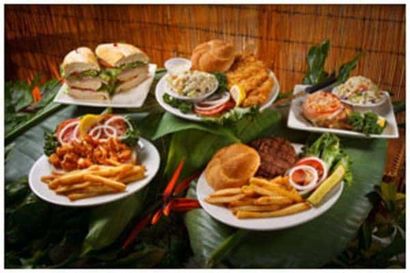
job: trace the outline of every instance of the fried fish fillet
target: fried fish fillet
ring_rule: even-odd
[[[227,73],[228,84],[229,86],[238,85],[242,86],[246,94],[246,97],[240,106],[247,107],[264,104],[268,99],[274,83],[265,64],[253,55],[240,55],[237,56],[233,65]]]

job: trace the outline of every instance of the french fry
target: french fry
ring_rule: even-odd
[[[61,184],[62,185],[73,184],[81,182],[85,181],[84,180],[83,175],[84,177],[84,172],[77,172],[73,173],[68,173],[56,178],[48,184],[49,186],[49,188],[53,189],[57,188],[57,186]]]
[[[255,192],[260,195],[265,196],[278,196],[277,192],[271,190],[263,187],[261,187],[257,185],[250,185],[250,186],[254,191]]]
[[[129,179],[126,179],[130,182],[141,179],[143,176],[144,178],[145,168],[142,166],[133,166],[131,169],[123,171],[116,175],[113,179],[118,181],[122,181],[127,178]],[[132,180],[127,177],[136,177],[137,179]]]
[[[278,210],[282,207],[278,205],[245,205],[243,206],[237,206],[229,208],[234,212],[234,213],[238,211],[251,211],[266,212],[270,212]]]
[[[294,214],[299,212],[304,211],[310,208],[309,204],[305,202],[301,203],[299,203],[274,211],[263,212],[253,211],[249,211],[239,210],[235,212],[236,217],[240,219],[253,218],[258,218],[275,217],[284,216]]]
[[[302,202],[303,200],[301,196],[295,191],[291,191],[287,190],[276,184],[268,182],[267,180],[259,178],[251,178],[250,182],[252,186],[253,185],[256,185],[277,193],[279,195],[281,195],[289,198],[297,202]]]
[[[245,197],[244,198],[239,200],[233,201],[228,204],[229,207],[241,206],[250,205],[254,205],[256,200],[255,198]]]
[[[208,196],[205,200],[207,202],[213,204],[221,204],[228,203],[239,200],[245,197],[245,194],[236,194],[238,195],[226,196],[222,196],[212,197]]]
[[[126,189],[126,185],[122,183],[115,181],[115,180],[93,174],[85,174],[84,177],[85,180],[106,185],[118,191],[123,191]]]
[[[140,180],[144,178],[145,176],[144,172],[139,172],[141,173],[136,173],[126,177],[122,179],[121,178],[121,182],[126,184]]]
[[[282,196],[262,196],[255,200],[255,204],[262,205],[288,205],[293,203],[293,200],[289,198]]]
[[[239,188],[227,188],[216,191],[210,195],[211,197],[220,196],[225,196],[236,195],[242,193],[242,192],[241,188],[237,187]]]
[[[288,182],[288,176],[282,177],[283,176],[280,176],[276,177],[269,181],[271,183],[272,183],[282,186],[289,189],[290,185]]]
[[[247,196],[248,196],[252,197],[256,195],[256,193],[252,187],[249,186],[251,185],[245,185],[241,187],[241,189],[242,193],[246,195]]]
[[[94,175],[106,177],[111,177],[119,174],[120,173],[128,171],[131,169],[132,169],[133,165],[129,164],[122,164],[124,165],[116,166],[100,166],[100,168],[98,170],[92,171],[93,176]]]
[[[45,183],[48,183],[52,181],[56,178],[54,175],[49,175],[47,176],[43,176],[41,177],[41,181]]]
[[[56,189],[55,188],[55,192],[59,194],[63,194],[68,192],[77,190],[86,188],[87,187],[91,185],[92,183],[88,181],[82,183],[69,185],[61,186]]]

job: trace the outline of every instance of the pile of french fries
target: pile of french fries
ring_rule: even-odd
[[[128,183],[134,182],[140,180],[145,177],[145,167],[142,165],[123,164],[116,166],[93,165],[85,169],[71,171],[62,173],[53,171],[51,175],[41,177],[41,181],[48,184],[49,189],[53,190],[58,194],[67,196],[72,201],[96,196],[100,195],[125,191]]]
[[[227,206],[238,219],[253,218],[262,218],[283,216],[297,213],[309,209],[310,205],[306,202],[294,188],[289,185],[287,176],[283,177],[279,176],[269,181],[265,179],[255,177],[251,178],[249,184],[236,188],[228,188],[216,191],[207,197],[206,201],[211,204]]]

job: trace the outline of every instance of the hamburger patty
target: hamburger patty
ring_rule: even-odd
[[[273,178],[279,175],[283,175],[286,171],[295,164],[297,160],[297,156],[295,150],[289,141],[282,138],[263,138],[252,141],[249,146],[253,147],[259,154],[261,159],[261,163],[256,175],[266,178]]]

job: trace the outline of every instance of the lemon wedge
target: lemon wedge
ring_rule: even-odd
[[[379,115],[377,122],[377,123],[380,127],[384,128],[386,123],[386,119],[380,116]]]
[[[236,104],[236,106],[239,106],[243,101],[246,97],[246,95],[245,91],[242,86],[238,85],[233,85],[230,89],[230,93],[232,97]]]
[[[85,115],[80,119],[79,128],[80,137],[86,136],[88,132],[91,127],[100,121],[103,117],[102,115],[98,115],[89,114]]]
[[[336,169],[326,180],[322,182],[318,188],[311,194],[307,200],[310,203],[314,206],[318,206],[327,193],[337,186],[343,179],[344,175],[346,171],[344,167],[345,166],[339,165]]]

